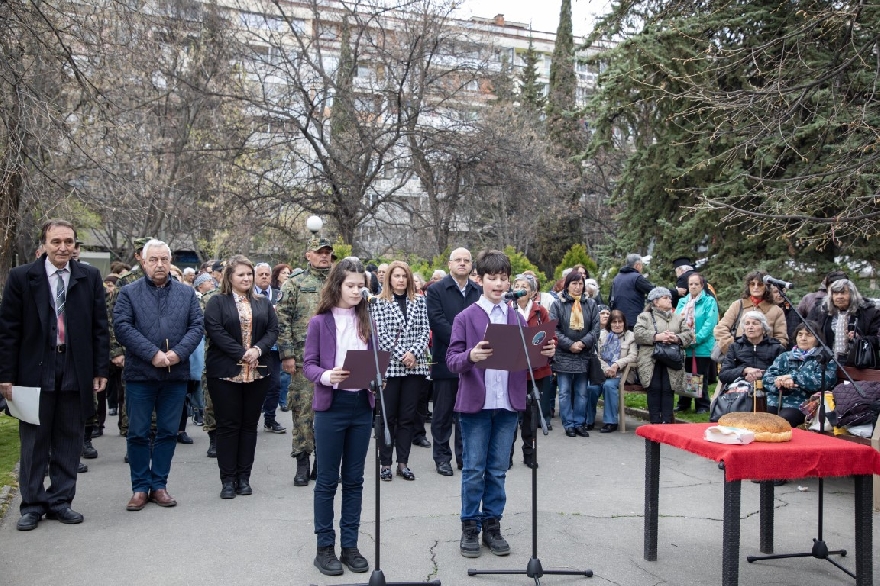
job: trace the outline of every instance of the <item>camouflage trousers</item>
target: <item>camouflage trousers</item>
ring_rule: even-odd
[[[287,396],[287,404],[292,417],[292,447],[291,456],[295,458],[298,453],[314,453],[314,431],[313,427],[314,417],[312,402],[314,391],[313,383],[309,380],[298,370],[291,378]],[[301,365],[301,361],[297,358],[297,364]]]
[[[210,433],[216,430],[216,421],[213,409],[213,404],[210,393],[208,391],[208,386],[206,372],[203,370],[201,382],[201,392],[203,392],[205,407],[203,417],[203,430]]]

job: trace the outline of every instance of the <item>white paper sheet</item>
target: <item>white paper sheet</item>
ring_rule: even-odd
[[[753,442],[755,438],[754,433],[750,430],[739,428],[723,426],[718,425],[710,427],[705,430],[704,438],[708,441],[715,443],[728,444],[738,444],[745,445]]]
[[[39,402],[41,389],[36,387],[12,386],[12,399],[7,401],[10,414],[14,417],[22,421],[35,425],[40,425],[39,414]]]

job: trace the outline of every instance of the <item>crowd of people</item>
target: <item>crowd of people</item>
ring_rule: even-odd
[[[535,272],[513,274],[509,257],[498,251],[483,251],[475,260],[465,247],[451,251],[446,271],[436,270],[427,280],[400,260],[374,266],[353,257],[337,259],[331,241],[316,236],[308,244],[303,267],[255,262],[241,255],[178,270],[167,243],[149,237],[135,241],[135,266],[114,263],[106,276],[76,258],[76,229],[63,219],[43,225],[38,260],[10,271],[0,311],[0,392],[10,400],[12,384],[41,387],[41,426],[21,422],[21,530],[34,530],[44,515],[71,524],[84,520],[71,507],[81,458],[98,457],[91,439],[102,434],[108,414],[119,418],[118,429],[126,438],[132,494],[125,508],[138,512],[151,502],[166,508],[178,504],[167,488],[176,445],[193,443],[185,431],[189,418],[209,434],[208,457],[217,457],[221,499],[254,494],[251,479],[261,416],[265,432],[286,434],[276,411],[289,412],[294,487],[314,486],[315,566],[326,575],[368,571],[369,563],[357,549],[366,456],[375,412],[390,432],[391,443],[380,445],[380,479],[414,481],[421,472],[409,466],[412,447],[430,448],[439,476],[461,475],[461,555],[479,557],[483,545],[498,556],[511,552],[501,530],[507,471],[513,466],[517,431],[522,437],[523,464],[536,469],[534,439],[541,422],[551,431],[556,414],[566,437],[590,437],[599,417],[598,400],[603,399],[601,434],[617,431],[620,386],[625,372],[646,387],[650,423],[673,423],[675,410],[709,411],[709,384],[763,381],[768,391],[768,408],[798,426],[805,421],[799,407],[818,386],[822,367],[817,349],[821,338],[834,350],[823,379],[832,385],[838,364],[847,364],[855,340],[880,341],[880,312],[840,270],[829,274],[816,294],[807,295],[795,311],[759,270],[745,275],[742,294],[722,315],[712,287],[687,258],[676,259],[674,287],[655,286],[643,274],[643,258],[632,253],[614,278],[607,304],[585,266],[573,266],[545,293]],[[555,321],[554,336],[541,344],[542,361],[531,371],[481,368],[495,353],[483,336],[489,324],[532,327]],[[390,353],[389,367],[381,373],[383,401],[376,401],[377,388],[352,388],[344,364],[348,351],[374,349]],[[702,391],[696,399],[681,395],[689,373],[702,375]],[[338,522],[341,551],[337,558],[334,501],[339,485],[342,493]],[[541,398],[527,405],[527,391],[535,387]],[[47,466],[50,484],[42,486]]]

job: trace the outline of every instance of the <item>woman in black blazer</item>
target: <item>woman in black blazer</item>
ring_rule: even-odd
[[[205,309],[205,325],[208,342],[206,356],[206,373],[216,421],[216,450],[222,485],[221,498],[231,499],[238,495],[251,495],[252,491],[249,480],[254,458],[257,436],[257,423],[270,381],[268,361],[270,351],[278,336],[277,318],[271,304],[265,297],[253,294],[254,271],[253,264],[244,256],[236,255],[229,260],[224,270],[220,292],[209,300]]]

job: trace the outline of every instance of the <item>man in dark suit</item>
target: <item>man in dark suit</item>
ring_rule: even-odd
[[[433,337],[432,344],[433,415],[431,425],[433,440],[433,456],[437,472],[445,477],[454,475],[451,465],[452,453],[449,442],[454,424],[456,428],[454,443],[456,459],[460,470],[462,461],[462,448],[460,432],[454,412],[458,388],[458,375],[450,371],[446,364],[446,355],[452,331],[452,325],[456,315],[479,299],[482,290],[469,279],[472,266],[472,256],[466,248],[459,248],[451,252],[448,263],[450,274],[428,288],[426,298],[428,315]]]
[[[84,517],[70,508],[75,494],[79,457],[83,447],[83,428],[85,420],[94,414],[94,394],[105,389],[109,366],[108,326],[104,288],[99,270],[72,259],[77,233],[69,221],[55,219],[45,223],[41,230],[41,240],[45,253],[35,262],[15,268],[9,274],[0,308],[0,382],[0,393],[8,399],[12,398],[12,385],[40,387],[39,426],[20,421],[21,448],[19,481],[22,500],[20,508],[22,516],[17,525],[17,530],[26,531],[36,528],[43,515],[67,524],[81,523]],[[46,490],[43,478],[48,463],[50,486]]]

